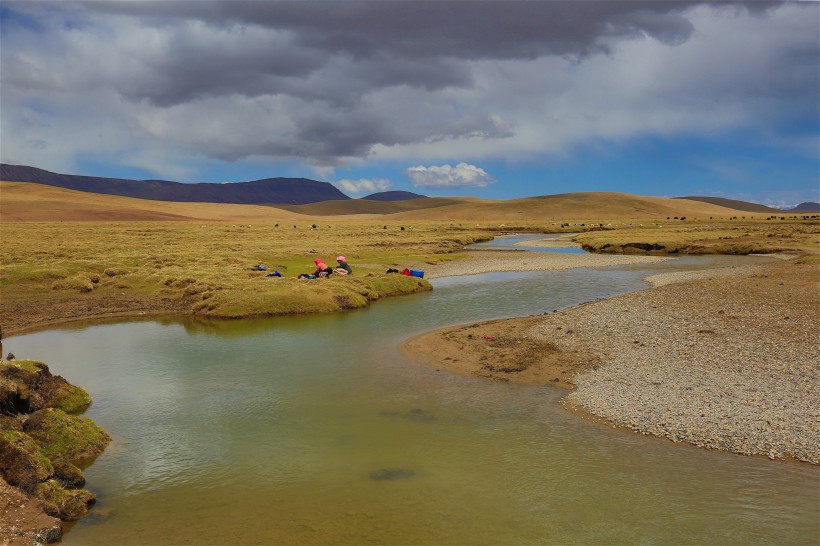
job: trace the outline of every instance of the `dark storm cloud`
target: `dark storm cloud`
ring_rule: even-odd
[[[171,158],[202,155],[227,162],[252,157],[294,159],[317,165],[336,166],[352,158],[431,158],[429,165],[487,156],[540,154],[564,150],[569,145],[598,138],[624,138],[643,133],[672,134],[705,125],[707,130],[746,123],[751,113],[778,121],[809,110],[816,101],[817,32],[798,18],[817,16],[816,5],[730,2],[718,3],[663,1],[458,1],[318,2],[172,0],[128,2],[3,2],[2,67],[4,135],[21,135],[19,140],[6,138],[3,146],[21,158],[37,152],[24,142],[42,141],[68,156],[83,143],[72,144],[58,134],[84,118],[107,147],[121,141],[139,150],[140,165],[159,155]]]
[[[366,58],[378,52],[398,57],[427,58],[444,56],[465,59],[498,59],[531,58],[547,54],[577,55],[602,49],[602,38],[620,37],[643,33],[665,42],[675,43],[686,39],[694,28],[680,12],[701,2],[661,1],[614,2],[542,1],[517,1],[513,0],[484,2],[446,1],[429,2],[405,1],[370,2],[347,1],[271,2],[169,0],[161,2],[93,2],[86,5],[90,10],[143,17],[150,24],[165,24],[170,19],[200,20],[216,27],[237,23],[293,32],[297,44],[333,53],[343,52],[358,58]]]
[[[554,54],[578,61],[597,53],[606,53],[613,41],[645,35],[668,44],[683,44],[691,35],[694,27],[682,11],[700,2],[664,1],[608,2],[549,1],[427,2],[407,1],[374,2],[343,1],[271,2],[234,0],[222,1],[173,0],[158,2],[91,2],[78,4],[91,12],[138,17],[144,26],[173,30],[160,59],[144,59],[152,68],[140,81],[121,91],[132,99],[142,98],[161,106],[177,104],[203,96],[236,93],[252,96],[283,93],[298,96],[313,93],[298,83],[329,85],[335,82],[311,80],[307,77],[340,57],[356,65],[346,77],[357,78],[363,90],[403,84],[428,90],[469,86],[473,79],[464,61],[532,59]],[[225,49],[221,40],[214,45],[200,35],[198,40],[190,35],[193,24],[200,23],[217,36],[228,36],[234,41]],[[342,102],[350,98],[337,92],[326,99]],[[754,2],[755,10],[769,4]]]
[[[606,52],[612,40],[644,35],[672,44],[684,42],[693,32],[692,24],[680,13],[691,2],[568,2],[564,1],[428,2],[317,2],[203,1],[174,0],[159,2],[92,2],[79,4],[91,12],[139,17],[144,26],[174,30],[158,59],[144,58],[153,68],[138,82],[122,91],[131,98],[143,98],[161,106],[175,105],[206,95],[237,93],[248,95],[287,93],[301,96],[300,86],[295,84],[339,57],[356,64],[347,77],[356,77],[365,88],[405,85],[431,90],[471,85],[471,74],[462,61],[532,59],[548,55],[560,55],[579,60],[595,53]],[[231,46],[224,48],[223,39],[211,44],[204,35],[192,36],[194,23],[204,24],[215,36],[232,38]],[[263,39],[255,36],[262,29],[269,31]]]

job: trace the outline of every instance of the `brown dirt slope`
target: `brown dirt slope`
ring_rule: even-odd
[[[0,181],[0,222],[107,221],[151,221],[202,220],[248,222],[274,221],[305,218],[292,212],[266,206],[199,203],[190,203],[155,201],[75,191],[40,184]]]
[[[381,201],[361,199],[354,199],[342,201],[327,201],[303,205],[283,206],[279,204],[279,208],[306,215],[327,216],[361,214],[381,215],[422,209],[433,208],[461,203],[462,199],[454,198],[427,198],[401,201]]]
[[[379,218],[385,221],[449,221],[458,220],[475,222],[498,221],[504,222],[557,220],[564,219],[605,221],[627,218],[665,219],[669,217],[686,216],[690,218],[727,217],[735,216],[739,211],[704,202],[607,192],[572,193],[501,201],[462,197],[456,198],[433,198],[396,202],[382,202],[355,200],[323,202],[309,205],[278,208],[264,206],[154,201],[73,191],[34,183],[0,182],[0,222],[82,221],[149,221],[200,220],[252,222],[307,219],[313,216],[335,216]]]
[[[42,511],[39,501],[23,493],[18,489],[9,484],[0,476],[0,544],[7,545],[27,546],[58,541],[62,535],[62,527],[58,519],[47,515]]]
[[[731,209],[708,203],[678,199],[642,196],[615,192],[585,192],[534,197],[502,201],[467,199],[458,204],[405,212],[389,215],[390,219],[426,221],[458,219],[469,221],[501,221],[508,222],[532,220],[586,219],[598,221],[628,218],[633,219],[662,219],[685,216],[691,218],[730,217],[738,214],[737,210]]]

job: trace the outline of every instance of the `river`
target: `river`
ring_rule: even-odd
[[[628,433],[578,419],[558,404],[565,391],[466,378],[413,365],[402,358],[395,347],[400,340],[420,332],[458,323],[547,312],[646,287],[641,279],[650,273],[754,259],[689,257],[659,265],[559,272],[500,273],[433,279],[433,292],[379,301],[368,309],[331,315],[220,322],[196,320],[140,320],[74,325],[9,338],[5,346],[20,357],[45,361],[53,371],[88,389],[95,402],[86,413],[115,437],[111,447],[84,472],[99,501],[90,515],[67,530],[64,544],[410,544],[699,543],[742,544],[817,543],[820,478],[817,468],[704,450]]]

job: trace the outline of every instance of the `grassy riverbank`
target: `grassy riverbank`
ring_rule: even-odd
[[[420,266],[459,258],[462,246],[490,236],[485,232],[432,223],[421,226],[349,222],[236,224],[209,222],[79,222],[75,223],[16,223],[0,225],[4,249],[0,270],[0,322],[6,334],[55,322],[97,316],[174,313],[226,318],[326,312],[362,307],[381,297],[430,290],[429,283],[419,278],[385,273],[387,268],[403,268],[412,264]],[[345,255],[354,268],[354,276],[305,281],[295,279],[300,274],[314,271],[313,258],[322,257],[331,266],[339,254]],[[248,270],[259,263],[268,266],[266,271]],[[266,277],[271,271],[279,271],[283,277]]]
[[[255,223],[251,224],[191,221],[0,223],[4,251],[0,263],[0,323],[6,335],[59,322],[93,317],[174,314],[190,314],[218,318],[236,318],[339,311],[362,307],[382,297],[431,289],[426,280],[385,274],[386,269],[407,267],[458,272],[460,262],[475,262],[475,254],[463,251],[465,245],[511,231],[548,232],[582,232],[575,238],[589,249],[609,253],[652,254],[696,252],[744,254],[751,252],[816,251],[820,246],[820,225],[816,219],[760,219],[679,221],[670,225],[638,219],[618,218],[600,222],[556,221],[478,224],[463,222],[390,222],[380,218],[361,220],[323,218]],[[337,255],[344,254],[355,269],[352,277],[312,281],[297,281],[297,274],[312,271],[314,257],[322,257],[331,265]],[[265,272],[248,270],[259,263],[268,266]],[[265,277],[271,271],[281,271],[282,278]]]
[[[90,405],[91,399],[86,391],[51,373],[44,363],[28,360],[0,360],[0,502],[6,502],[0,511],[0,542],[20,544],[51,542],[59,539],[62,533],[61,525],[54,518],[69,521],[84,517],[96,500],[95,495],[84,488],[85,480],[80,466],[88,463],[101,454],[111,440],[108,434],[91,420],[78,415]]]

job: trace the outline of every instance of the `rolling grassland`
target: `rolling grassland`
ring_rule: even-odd
[[[799,215],[768,220],[768,215],[751,215],[701,202],[605,193],[570,194],[505,201],[489,201],[471,198],[423,199],[405,202],[370,202],[356,210],[347,202],[327,202],[284,209],[267,206],[161,202],[79,192],[36,184],[0,182],[0,239],[3,249],[0,265],[0,323],[7,333],[62,321],[101,316],[176,313],[228,318],[337,311],[362,307],[381,297],[431,289],[425,280],[385,274],[386,268],[424,267],[468,259],[476,254],[464,252],[463,246],[505,232],[580,232],[576,240],[595,252],[639,254],[789,252],[817,254],[820,247],[820,221]],[[351,277],[304,281],[295,277],[313,271],[313,259],[319,256],[332,266],[340,253],[348,258],[356,273]],[[264,263],[266,271],[248,269]],[[265,276],[276,269],[283,277]]]

